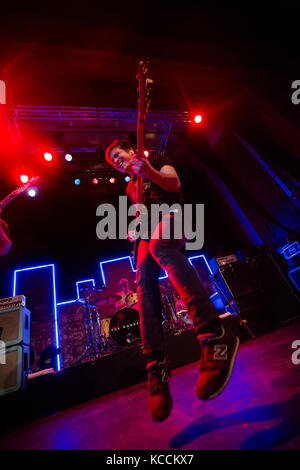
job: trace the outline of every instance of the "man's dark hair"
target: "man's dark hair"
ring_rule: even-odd
[[[111,150],[117,147],[121,148],[123,150],[127,151],[127,152],[132,149],[133,150],[134,150],[134,146],[132,145],[130,141],[122,140],[115,140],[108,146],[105,152],[105,157],[107,162],[111,164],[112,162],[110,155]]]

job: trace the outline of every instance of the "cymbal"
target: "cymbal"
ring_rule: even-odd
[[[93,288],[90,286],[86,287],[80,287],[79,290],[81,292],[88,292]]]
[[[102,288],[98,287],[97,288],[93,287],[84,287],[79,289],[79,293],[85,297],[89,297],[94,296],[98,294],[99,295],[103,290]]]

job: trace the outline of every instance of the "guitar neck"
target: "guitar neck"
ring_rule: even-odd
[[[11,193],[2,200],[0,202],[0,210],[1,210],[10,202],[16,197],[17,197],[17,194],[16,194],[13,192]]]
[[[144,123],[148,111],[150,100],[149,102],[150,81],[152,84],[152,80],[147,78],[148,64],[140,60],[138,67],[137,79],[139,83],[138,92],[138,110],[137,133],[137,154],[141,159],[143,155],[143,145]],[[137,179],[137,193],[136,202],[141,205],[143,198],[143,178],[138,176]]]
[[[137,153],[139,156],[143,155],[143,141],[144,123],[144,119],[139,118],[138,120],[137,135]],[[137,203],[141,204],[143,199],[143,178],[139,176],[137,178]]]

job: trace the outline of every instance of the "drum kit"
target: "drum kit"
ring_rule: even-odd
[[[125,297],[125,306],[111,314],[104,313],[105,309],[102,307],[109,304],[114,305],[121,299],[121,295],[117,294],[105,296],[106,287],[101,287],[94,286],[79,289],[81,298],[77,300],[81,305],[83,309],[85,327],[87,343],[87,347],[78,362],[91,358],[95,359],[121,350],[128,346],[137,345],[141,345],[140,322],[136,292],[130,292]],[[185,326],[177,315],[172,291],[166,284],[160,286],[161,290],[162,304],[162,325],[165,333],[173,333],[186,328]]]
[[[140,341],[140,327],[139,314],[136,308],[137,300],[137,296],[135,292],[130,293],[125,297],[126,307],[121,309],[110,315],[103,312],[103,306],[116,303],[122,297],[118,294],[105,296],[105,288],[94,286],[93,287],[81,288],[80,293],[81,298],[78,299],[78,303],[80,303],[83,309],[87,346],[82,356],[77,362],[80,362],[86,359],[100,357],[119,351],[128,345],[138,344]]]

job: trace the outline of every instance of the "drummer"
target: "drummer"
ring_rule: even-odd
[[[115,308],[119,309],[127,307],[127,304],[125,299],[128,294],[132,293],[134,292],[129,289],[129,283],[127,278],[122,278],[119,282],[119,286],[121,287],[121,291],[117,292],[117,296],[118,294],[121,298],[116,301],[115,304]]]

